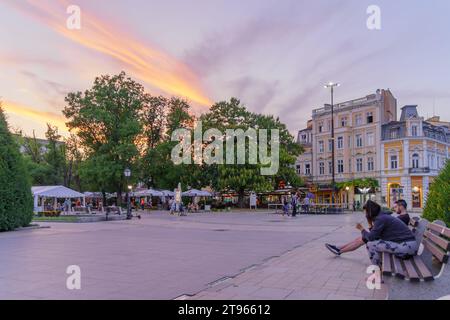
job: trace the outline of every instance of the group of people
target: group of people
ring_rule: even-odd
[[[381,265],[381,256],[383,252],[391,253],[401,259],[409,259],[417,254],[419,246],[412,231],[408,227],[411,218],[407,212],[407,204],[405,200],[400,200],[396,201],[394,209],[396,216],[391,214],[382,212],[380,205],[369,199],[363,207],[368,225],[368,229],[364,228],[360,222],[355,227],[361,232],[361,236],[346,244],[339,246],[326,243],[325,247],[337,256],[356,250],[365,245],[367,249],[370,259],[373,265]]]
[[[292,211],[292,217],[297,217],[295,216],[299,213],[299,209],[302,208],[303,212],[309,212],[310,206],[314,204],[312,199],[310,199],[307,195],[302,201],[300,192],[295,192],[297,193],[294,193],[289,201],[286,199],[283,200],[283,211],[282,215],[284,216],[285,215],[289,216],[290,214],[291,209]]]

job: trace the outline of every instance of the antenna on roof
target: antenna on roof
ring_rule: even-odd
[[[433,117],[436,116],[435,111],[435,97],[433,97]]]

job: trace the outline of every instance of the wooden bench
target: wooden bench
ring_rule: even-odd
[[[397,299],[419,298],[422,293],[424,299],[435,299],[448,293],[444,291],[440,292],[441,288],[445,290],[445,286],[433,284],[432,287],[424,288],[429,285],[424,285],[418,286],[418,283],[425,282],[434,283],[434,280],[444,277],[446,281],[450,280],[450,271],[446,266],[449,261],[450,251],[450,228],[447,228],[443,222],[437,221],[430,223],[425,219],[411,219],[410,226],[416,237],[416,241],[420,244],[419,250],[419,254],[408,259],[401,259],[392,254],[386,253],[382,253],[382,263],[381,270],[383,278],[389,285],[389,294],[390,298]],[[417,283],[414,288],[410,288],[413,283]],[[394,282],[394,278],[399,280]],[[389,278],[393,279],[386,281]]]

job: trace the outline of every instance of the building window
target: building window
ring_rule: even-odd
[[[356,126],[358,126],[362,125],[362,116],[361,114],[357,114],[355,117],[355,122]]]
[[[368,171],[374,171],[374,159],[373,157],[369,157],[368,160]]]
[[[323,122],[320,122],[318,125],[318,129],[319,133],[322,133],[323,131]]]
[[[332,161],[330,161],[329,160],[328,165],[329,170],[327,171],[329,171],[329,175],[332,175],[333,168]]]
[[[337,148],[339,149],[343,149],[344,141],[343,142],[343,138],[341,135],[339,138],[338,136],[337,144]]]
[[[302,138],[301,138],[304,144],[305,143],[307,142],[307,135],[303,134],[305,135],[302,135]]]
[[[415,169],[419,168],[419,155],[417,154],[413,154],[412,159],[412,168],[416,168]]]
[[[397,169],[398,167],[398,157],[396,155],[392,155],[390,158],[391,165],[391,169]]]
[[[349,159],[348,168],[349,172],[352,172],[352,159]]]
[[[347,117],[341,117],[341,127],[346,127],[347,125]]]
[[[331,152],[332,152],[333,148],[333,140],[331,139],[329,140],[328,141],[328,151]]]
[[[338,160],[337,165],[338,169],[338,173],[343,173],[344,171],[344,165],[343,160]]]
[[[375,140],[374,133],[367,133],[367,146],[373,146],[375,145],[375,141],[373,140]]]
[[[373,113],[374,112],[368,112],[367,115],[367,123],[369,124],[374,122]]]
[[[318,142],[319,146],[319,153],[323,153],[324,151],[324,141],[320,141]]]
[[[356,168],[357,172],[362,172],[363,170],[363,160],[362,158],[358,158],[357,160],[356,158]]]
[[[356,134],[356,147],[363,147],[363,142],[362,135],[358,134],[357,136]]]
[[[331,121],[329,120],[327,120],[327,131],[330,132],[331,130]]]
[[[305,175],[310,175],[311,173],[311,168],[309,163],[308,163],[306,164],[305,165]]]
[[[417,137],[418,135],[418,129],[417,125],[413,125],[411,128],[411,134],[413,137]]]
[[[298,175],[301,175],[301,165],[297,165],[296,167],[296,171]]]
[[[319,173],[320,175],[324,175],[325,173],[325,167],[324,162],[320,162],[319,165]]]
[[[397,139],[399,135],[398,133],[398,129],[396,127],[395,129],[391,129],[390,134],[390,138],[393,139]]]
[[[349,136],[348,139],[348,148],[351,148],[351,136]]]

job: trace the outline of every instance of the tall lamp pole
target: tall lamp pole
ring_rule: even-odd
[[[330,89],[331,97],[331,127],[332,149],[332,197],[331,201],[333,206],[335,203],[335,143],[334,122],[334,88],[340,86],[340,84],[338,83],[329,82],[328,84],[324,85],[324,88],[328,89],[329,88]]]
[[[127,219],[129,220],[132,218],[131,213],[131,208],[130,197],[129,193],[131,188],[132,187],[128,185],[130,176],[131,176],[131,170],[128,168],[127,167],[124,171],[124,175],[126,178],[127,190],[126,194],[127,202]]]

